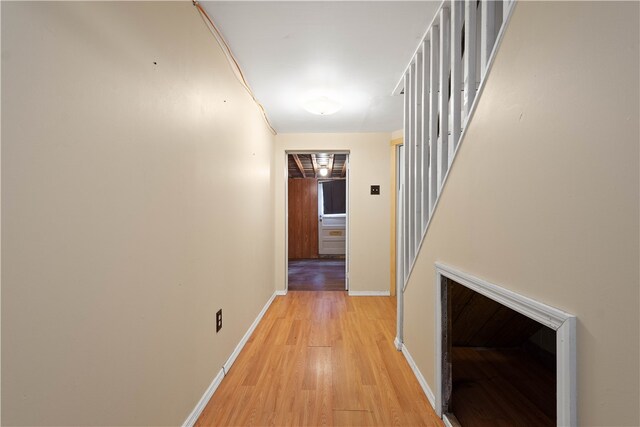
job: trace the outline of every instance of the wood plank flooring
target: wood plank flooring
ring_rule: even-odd
[[[555,372],[547,368],[520,349],[485,349],[466,347],[452,347],[453,370],[453,389],[451,410],[462,426],[490,427],[499,426],[556,426],[556,391]]]
[[[291,292],[276,298],[198,420],[198,426],[442,426],[441,420],[436,416],[402,354],[394,349],[395,325],[395,297],[348,297],[346,292]]]
[[[288,263],[288,282],[289,290],[319,291],[345,291],[345,260],[336,258],[322,258],[320,259],[290,259]]]

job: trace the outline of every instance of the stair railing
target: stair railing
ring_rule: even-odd
[[[404,94],[404,174],[401,178],[402,204],[399,208],[401,224],[399,231],[398,268],[402,270],[403,292],[406,286],[450,168],[465,131],[466,125],[471,118],[502,35],[513,10],[515,0],[444,0],[394,90],[393,94]]]

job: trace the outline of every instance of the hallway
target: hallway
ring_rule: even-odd
[[[376,425],[380,426],[413,425],[443,425],[433,411],[403,355],[394,348],[393,341],[395,334],[395,297],[348,297],[346,292],[290,292],[285,296],[277,297],[198,420],[197,426],[288,425],[292,426],[315,425]]]

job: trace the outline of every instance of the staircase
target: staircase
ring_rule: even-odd
[[[441,5],[394,91],[395,94],[404,94],[404,140],[398,204],[398,251],[397,265],[399,292],[403,291],[406,287],[411,271],[457,150],[465,132],[466,125],[472,117],[476,102],[479,97],[495,51],[514,5],[514,0],[444,0]]]

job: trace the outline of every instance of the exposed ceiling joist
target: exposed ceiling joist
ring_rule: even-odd
[[[305,170],[297,154],[293,154],[293,158],[303,178],[306,178]]]
[[[329,158],[328,164],[327,166],[328,172],[328,176],[331,177],[332,177],[333,173],[334,155],[330,153]]]
[[[314,177],[317,177],[318,171],[318,166],[315,154],[311,154],[311,159],[314,175]]]

